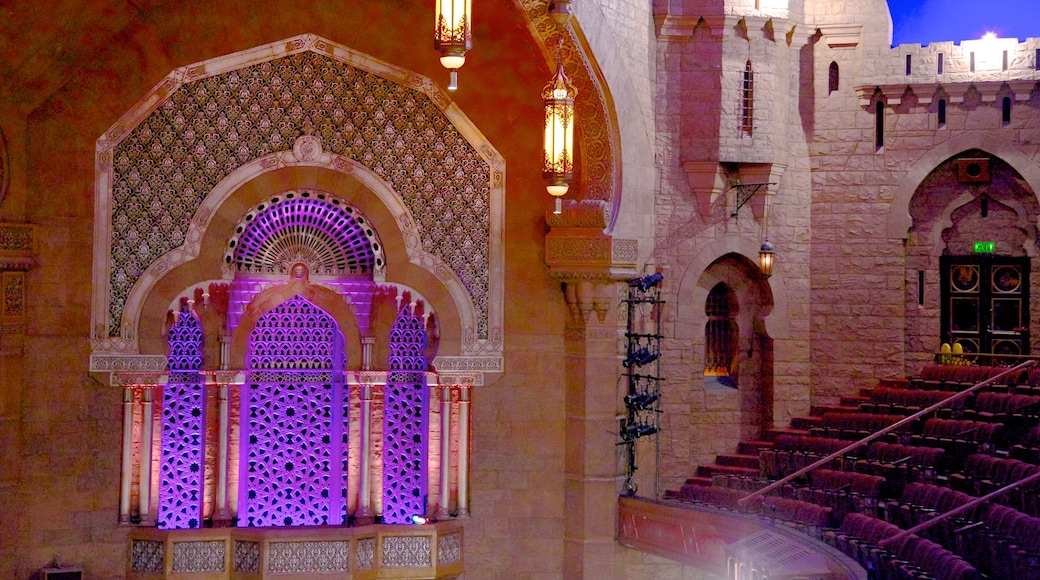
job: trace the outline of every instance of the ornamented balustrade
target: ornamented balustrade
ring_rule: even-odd
[[[170,377],[165,371],[149,372],[114,372],[112,382],[123,390],[122,475],[120,489],[120,523],[155,526],[159,498],[163,389]],[[428,447],[428,482],[425,514],[418,514],[442,520],[452,517],[467,517],[470,426],[470,393],[477,376],[467,373],[428,373],[426,378],[430,404],[426,423]],[[203,526],[224,527],[233,525],[238,515],[240,436],[242,432],[240,390],[248,378],[242,371],[203,371],[199,373],[205,378],[204,475],[202,501]],[[384,390],[389,371],[347,371],[344,382],[349,389],[348,473],[345,473],[348,511],[356,525],[372,524],[382,515],[383,455],[385,437],[383,431]]]
[[[259,580],[263,579],[302,580],[317,577],[340,580],[413,579],[447,579],[459,577],[463,570],[462,550],[463,534],[462,526],[452,522],[440,522],[419,526],[372,525],[359,527],[234,528],[188,530],[160,530],[152,528],[139,528],[130,533],[127,580],[187,579],[198,580]]]

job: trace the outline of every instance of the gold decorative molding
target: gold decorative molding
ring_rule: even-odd
[[[629,239],[617,239],[604,232],[607,222],[607,203],[602,200],[565,201],[562,214],[550,214],[547,220],[551,230],[546,236],[546,261],[552,277],[564,283],[565,299],[573,314],[587,319],[591,312],[596,312],[601,321],[615,300],[614,283],[637,277],[638,241]]]

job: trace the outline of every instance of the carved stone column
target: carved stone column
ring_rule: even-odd
[[[603,232],[607,222],[605,203],[596,200],[566,204],[563,214],[549,217],[551,229],[546,238],[546,257],[553,277],[562,282],[566,301],[571,313],[566,329],[565,346],[566,428],[564,546],[564,577],[604,580],[613,577],[617,496],[623,476],[616,449],[618,426],[616,416],[618,412],[619,338],[623,328],[617,316],[618,282],[636,277],[637,243],[633,240],[618,240]]]
[[[9,493],[6,488],[16,485],[15,478],[21,472],[19,430],[16,425],[22,404],[22,391],[24,379],[24,355],[27,323],[26,292],[28,272],[34,264],[34,258],[37,253],[37,237],[35,226],[26,224],[0,223],[0,449],[5,450],[0,455],[0,493]],[[6,183],[4,170],[6,169],[2,135],[0,135],[0,201],[3,197]]]

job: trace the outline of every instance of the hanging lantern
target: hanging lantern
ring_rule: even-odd
[[[759,258],[759,263],[761,271],[764,277],[768,278],[772,275],[774,262],[775,253],[773,245],[766,239],[760,247]]]
[[[435,48],[441,52],[440,63],[450,71],[450,79],[448,89],[454,91],[457,87],[457,71],[465,62],[465,54],[472,46],[471,13],[471,0],[436,0]]]
[[[561,196],[567,193],[573,173],[574,100],[578,92],[564,72],[560,52],[562,52],[562,37],[557,57],[557,72],[542,91],[545,109],[544,144],[543,176],[547,181],[547,191],[556,198],[554,213],[561,213]]]

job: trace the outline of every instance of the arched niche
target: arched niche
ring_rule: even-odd
[[[1040,169],[1035,160],[1024,153],[1003,134],[996,132],[973,132],[959,135],[935,146],[911,164],[911,168],[896,185],[887,220],[887,232],[889,237],[895,239],[906,239],[914,224],[910,212],[910,203],[921,184],[932,173],[934,169],[949,159],[969,150],[978,150],[1000,158],[1014,169],[1025,181],[1034,193],[1040,192]]]

